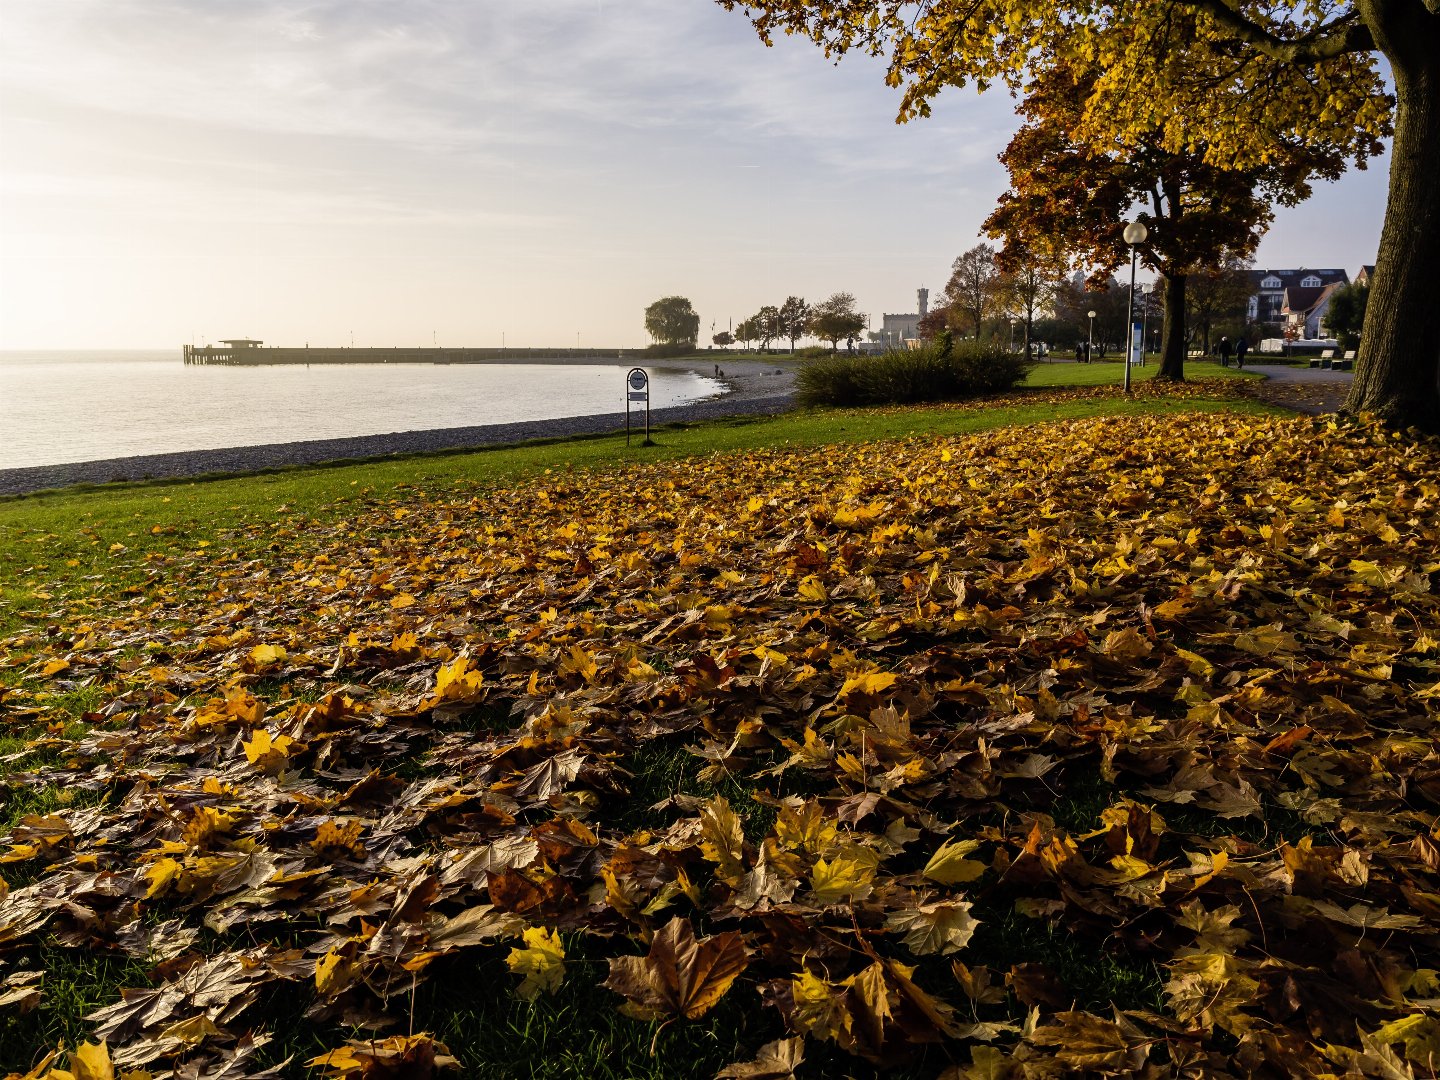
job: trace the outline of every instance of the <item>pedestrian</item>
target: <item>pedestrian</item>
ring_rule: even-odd
[[[1078,363],[1083,362],[1083,342],[1077,342],[1074,350],[1075,360]]]
[[[1236,340],[1235,351],[1236,365],[1238,369],[1243,369],[1248,346],[1245,338],[1242,336]]]
[[[1232,352],[1232,347],[1228,336],[1222,336],[1218,346],[1218,352],[1220,359],[1221,367],[1228,367]]]

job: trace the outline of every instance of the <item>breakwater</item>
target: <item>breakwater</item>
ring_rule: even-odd
[[[655,358],[644,349],[541,348],[394,347],[388,348],[346,347],[264,347],[259,344],[239,344],[226,342],[216,346],[181,346],[184,364],[244,366],[310,364],[441,364],[528,363],[559,360],[612,362],[633,357]]]

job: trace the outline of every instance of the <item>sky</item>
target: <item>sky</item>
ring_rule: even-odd
[[[743,16],[698,0],[0,0],[0,349],[172,348],[245,335],[278,345],[643,346],[643,308],[663,295],[686,295],[701,315],[702,338],[787,297],[852,292],[878,328],[882,312],[914,312],[918,286],[938,292],[1006,185],[997,156],[1018,125],[1005,92],[946,91],[929,119],[895,125],[900,93],[885,86],[879,61],[851,57],[836,66],[811,44],[790,39],[765,49]],[[1374,260],[1385,195],[1385,158],[1279,213],[1256,265],[1357,268]]]

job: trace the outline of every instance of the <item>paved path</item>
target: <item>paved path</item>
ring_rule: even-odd
[[[1257,396],[1263,401],[1300,412],[1315,415],[1337,412],[1348,395],[1354,372],[1317,368],[1270,364],[1247,364],[1245,369],[1267,376],[1265,381],[1256,388]]]

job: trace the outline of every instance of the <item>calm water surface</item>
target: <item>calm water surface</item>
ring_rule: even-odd
[[[479,365],[377,364],[251,367],[185,366],[175,350],[136,352],[0,352],[0,468],[55,464],[144,454],[536,420],[622,411],[625,406],[624,367],[598,361],[591,365]],[[651,408],[688,403],[717,395],[720,383],[681,367],[651,367]]]

